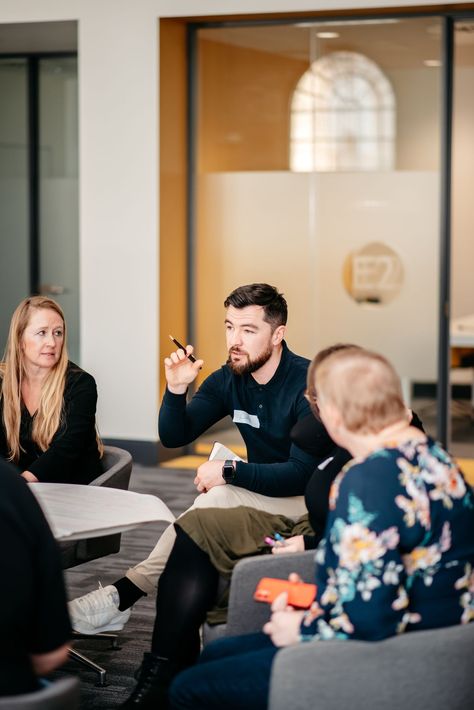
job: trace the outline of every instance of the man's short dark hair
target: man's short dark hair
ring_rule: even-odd
[[[261,306],[264,311],[264,320],[270,324],[273,330],[280,325],[285,325],[287,321],[287,316],[288,312],[287,303],[283,295],[273,286],[263,283],[254,283],[236,288],[225,300],[224,305],[226,308],[232,306],[238,309],[254,305]]]

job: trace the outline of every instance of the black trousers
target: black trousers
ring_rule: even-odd
[[[177,525],[177,537],[164,571],[159,579],[156,607],[156,615],[152,640],[152,652],[184,667],[194,664],[199,656],[200,644],[199,630],[206,617],[207,611],[213,607],[216,601],[219,574],[212,564],[207,554],[202,551],[186,533]]]

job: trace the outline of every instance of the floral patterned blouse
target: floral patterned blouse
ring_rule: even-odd
[[[317,600],[306,614],[301,627],[301,640],[340,638],[378,640],[406,631],[467,623],[474,619],[474,495],[456,464],[440,446],[428,438],[425,442],[410,441],[396,447],[377,450],[364,460],[349,462],[333,483],[325,540],[321,542],[316,555]]]

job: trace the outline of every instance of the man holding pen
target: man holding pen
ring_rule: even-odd
[[[236,288],[223,303],[226,308],[225,326],[228,355],[227,363],[208,377],[188,403],[187,391],[203,364],[203,360],[194,359],[192,346],[172,352],[164,362],[167,385],[159,415],[159,431],[161,442],[168,447],[181,447],[193,441],[219,420],[230,414],[246,443],[248,462],[214,460],[205,462],[198,468],[194,482],[199,493],[192,507],[212,507],[225,508],[245,506],[297,519],[306,512],[303,495],[306,484],[317,463],[316,459],[305,453],[290,441],[290,432],[294,424],[309,413],[309,407],[304,397],[308,360],[292,353],[284,341],[287,317],[287,304],[282,294],[268,284],[252,284]],[[153,591],[174,544],[175,532],[172,524],[165,531],[148,558],[129,570],[124,577],[113,584],[90,593],[71,602],[69,607],[73,628],[87,634],[122,628],[130,616],[130,607],[141,597]]]

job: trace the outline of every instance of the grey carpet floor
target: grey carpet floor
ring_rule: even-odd
[[[135,605],[129,622],[119,634],[119,649],[112,649],[107,641],[93,638],[74,641],[74,647],[107,669],[107,687],[96,687],[97,675],[74,662],[70,662],[63,668],[66,673],[79,676],[81,687],[81,710],[116,708],[126,699],[134,685],[133,674],[140,662],[144,651],[149,650],[155,612],[155,596],[142,599]],[[165,523],[154,523],[123,534],[120,552],[68,570],[65,574],[68,594],[70,599],[97,588],[99,580],[104,586],[123,576],[127,569],[147,556],[165,527]],[[196,494],[193,483],[194,473],[190,470],[155,468],[146,468],[134,465],[130,486],[130,490],[157,495],[168,505],[176,516],[190,506]]]

